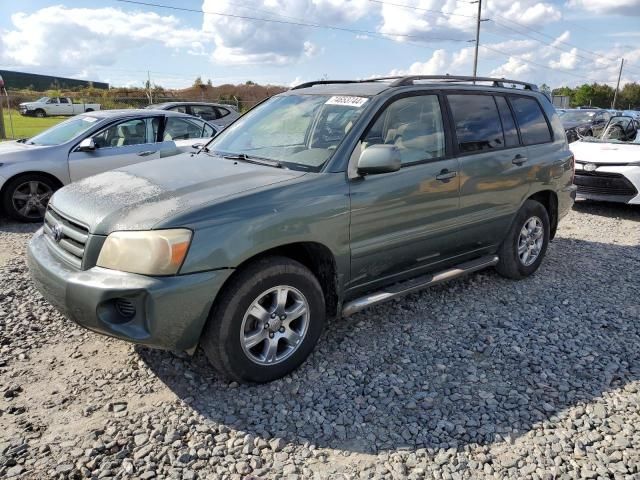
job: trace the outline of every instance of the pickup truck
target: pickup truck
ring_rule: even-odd
[[[19,105],[19,110],[22,115],[31,116],[35,116],[41,118],[48,116],[70,116],[82,113],[100,110],[102,105],[91,103],[73,103],[71,98],[65,97],[43,97],[33,102],[24,102]]]

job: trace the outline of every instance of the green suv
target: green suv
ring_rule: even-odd
[[[43,226],[29,242],[28,259],[32,276],[43,296],[72,320],[93,331],[153,347],[192,352],[200,345],[216,369],[225,376],[243,382],[266,382],[282,376],[299,366],[312,351],[328,317],[346,316],[377,303],[492,265],[503,276],[520,280],[538,270],[559,221],[572,206],[576,190],[573,184],[574,163],[562,126],[549,100],[534,85],[509,80],[445,76],[413,76],[360,81],[321,81],[304,84],[269,99],[245,114],[199,151],[138,164],[90,177],[62,188],[51,199]]]

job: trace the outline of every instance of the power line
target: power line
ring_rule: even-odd
[[[288,21],[276,19],[272,19],[242,15],[227,13],[207,11],[200,9],[195,9],[134,0],[115,0],[116,2],[181,11],[239,19],[275,23],[303,27],[341,31],[378,37],[393,37],[414,39],[421,40],[433,40],[442,41],[461,42],[465,43],[469,40],[461,39],[404,34],[382,33],[368,30],[355,29],[333,25]]]
[[[481,47],[505,56],[509,58],[513,57],[525,63],[537,66],[551,71],[564,73],[568,75],[587,80],[593,82],[612,83],[611,81],[595,80],[586,76],[574,73],[573,71],[563,69],[555,68],[550,67],[540,63],[535,62],[531,60],[522,58],[520,55],[511,54],[495,48],[484,45]]]
[[[576,49],[587,53],[596,57],[605,59],[612,62],[618,62],[620,58],[615,58],[596,53],[590,50],[582,48],[568,42],[559,39],[521,23],[498,14],[494,14],[494,16],[502,19],[513,24],[537,34],[541,36],[547,37],[555,42],[563,44]],[[526,35],[521,32],[517,32],[523,35]],[[594,61],[591,58],[590,61]],[[506,27],[505,25],[502,26]]]
[[[551,35],[539,31],[521,23],[498,14],[493,15],[497,17],[542,36],[549,38],[555,43],[561,43],[570,47],[587,53],[596,57],[605,59],[617,63],[619,58],[608,57],[580,47],[556,38]],[[395,3],[383,0],[370,0],[368,1],[380,4],[394,6],[419,11],[434,13],[443,16],[459,16],[476,19],[475,15],[467,15],[455,13],[443,12],[436,10],[419,7],[411,5]],[[526,36],[551,47],[564,52],[571,53],[561,49],[555,45],[545,42],[523,32],[514,29],[493,20],[494,23],[510,30],[518,34]],[[578,57],[588,61],[593,61],[593,59],[587,58],[576,54]],[[477,1],[466,1],[462,3],[472,4],[479,3]],[[627,62],[627,69],[630,69]]]
[[[392,2],[380,0],[369,0],[370,2],[379,4],[386,5],[419,11],[434,13],[443,16],[457,16],[470,18],[475,20],[475,15],[470,15],[460,14],[456,13],[444,12],[437,10],[424,8],[410,5],[394,3]],[[463,3],[475,4],[474,0],[469,2],[465,2]]]

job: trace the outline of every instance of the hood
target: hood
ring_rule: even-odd
[[[71,184],[57,191],[51,199],[51,205],[61,213],[89,227],[91,233],[104,235],[117,230],[143,230],[152,228],[161,221],[180,213],[196,209],[248,191],[264,188],[277,183],[293,180],[305,174],[304,172],[233,161],[204,154],[182,154],[142,163],[103,173]]]
[[[576,161],[583,162],[589,162],[599,164],[607,164],[640,163],[640,143],[632,143],[624,144],[578,141],[570,144],[569,147],[575,157]]]
[[[5,142],[0,142],[0,164],[5,164],[12,163],[23,160],[33,160],[33,156],[29,154],[36,149],[49,148],[48,146],[32,145],[16,141],[9,141]]]

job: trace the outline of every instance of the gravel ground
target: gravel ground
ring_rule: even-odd
[[[0,475],[4,478],[295,478],[543,478],[640,478],[640,301],[638,296],[640,257],[640,208],[580,203],[563,222],[539,273],[521,283],[505,280],[488,270],[331,323],[306,365],[288,377],[264,386],[241,386],[215,378],[201,352],[193,358],[141,348],[82,330],[54,311],[33,288],[22,256],[33,227],[0,222]]]

